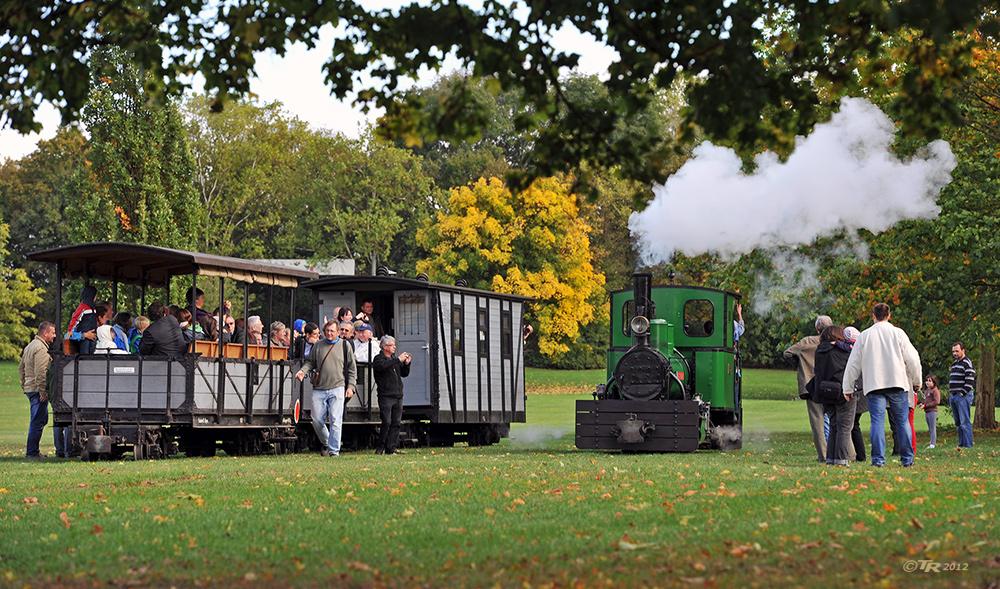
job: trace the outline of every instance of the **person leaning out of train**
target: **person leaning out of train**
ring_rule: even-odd
[[[366,363],[371,362],[372,358],[382,353],[378,340],[374,339],[374,332],[372,326],[366,323],[363,323],[357,330],[357,336],[355,342],[355,357],[356,361]]]
[[[184,335],[176,318],[168,313],[168,309],[162,302],[156,301],[148,305],[147,314],[152,323],[144,330],[139,346],[139,353],[145,356],[179,356],[183,354],[187,347],[185,342]]]
[[[355,318],[371,326],[373,334],[376,339],[385,335],[380,318],[374,311],[374,304],[372,299],[365,299],[361,305],[361,309]]]
[[[313,345],[309,355],[295,376],[301,382],[307,374],[315,370],[316,376],[312,383],[311,418],[313,427],[320,441],[322,456],[339,456],[341,443],[344,405],[353,395],[356,388],[357,367],[350,344],[340,337],[337,321],[329,321],[323,325],[323,338]],[[331,424],[328,430],[326,423],[329,414]]]
[[[292,359],[304,359],[308,357],[313,347],[320,339],[320,330],[318,324],[311,322],[305,322],[302,327],[302,335],[295,339],[291,352]]]
[[[140,315],[134,319],[133,323],[134,325],[129,332],[129,341],[130,353],[135,354],[139,354],[139,345],[142,335],[146,328],[148,328],[151,322],[146,316]]]

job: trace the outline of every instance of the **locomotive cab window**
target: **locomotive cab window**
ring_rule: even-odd
[[[635,299],[626,301],[622,308],[622,332],[625,336],[630,337],[632,336],[631,323],[632,318],[635,316],[636,306]]]
[[[694,337],[705,337],[713,335],[714,331],[714,306],[710,300],[694,299],[686,302],[683,309],[684,315],[684,330],[686,335]]]

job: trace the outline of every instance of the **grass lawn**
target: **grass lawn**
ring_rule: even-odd
[[[185,586],[510,587],[821,586],[873,585],[891,587],[987,586],[1000,580],[1000,537],[997,533],[999,435],[977,431],[975,450],[954,451],[954,429],[944,431],[939,449],[919,452],[915,468],[905,470],[892,460],[881,470],[864,465],[830,469],[815,464],[804,406],[800,401],[748,400],[744,450],[673,455],[636,455],[575,450],[572,436],[573,402],[587,394],[528,394],[528,423],[514,426],[511,439],[487,448],[418,449],[392,458],[352,452],[330,460],[311,454],[284,456],[189,458],[142,462],[84,463],[66,460],[29,461],[23,458],[26,400],[7,379],[8,364],[0,369],[0,586]]]

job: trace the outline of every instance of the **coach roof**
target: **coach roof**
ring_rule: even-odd
[[[84,277],[106,280],[114,280],[120,283],[164,287],[171,276],[188,275],[222,277],[248,283],[256,283],[287,287],[297,287],[300,281],[318,278],[318,273],[291,267],[230,257],[212,255],[139,244],[118,242],[97,242],[62,247],[34,252],[27,255],[27,260],[56,264],[61,268],[64,277],[70,279]]]
[[[428,289],[439,291],[469,294],[523,302],[533,301],[533,298],[524,296],[432,282],[416,279],[391,276],[369,276],[338,275],[318,279],[303,283],[302,286],[315,290],[326,290],[341,289],[362,290],[366,292],[391,291],[405,289],[419,290]]]

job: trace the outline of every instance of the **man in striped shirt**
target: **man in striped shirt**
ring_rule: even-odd
[[[970,414],[970,408],[973,401],[975,385],[975,372],[972,362],[966,355],[964,343],[960,341],[953,344],[952,353],[955,360],[951,367],[949,382],[949,403],[951,407],[959,439],[958,447],[963,448],[971,448],[973,444],[973,435]]]

